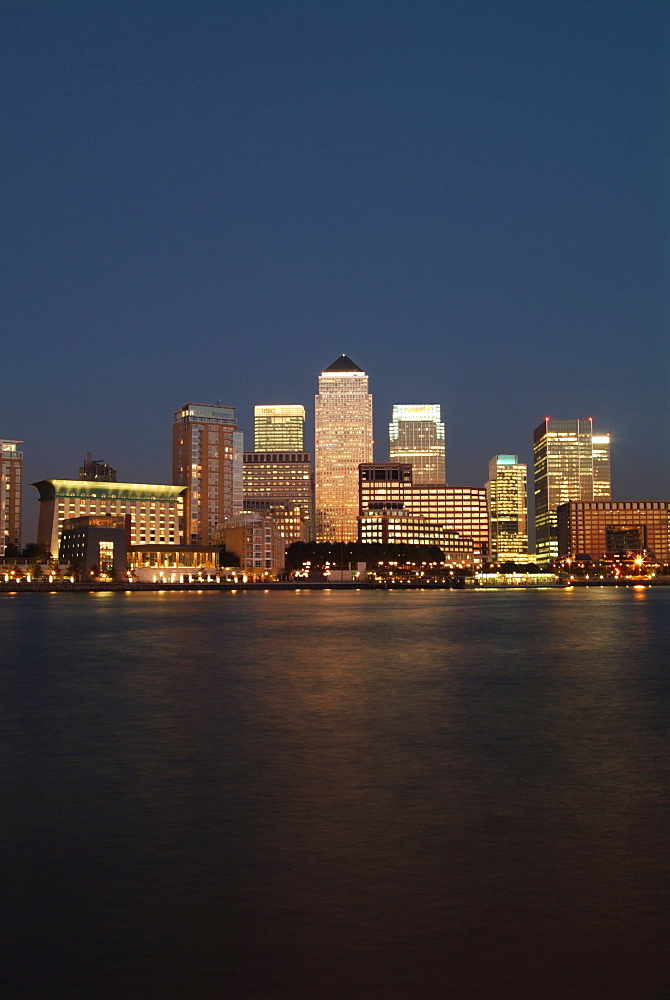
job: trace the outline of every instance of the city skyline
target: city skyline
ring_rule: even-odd
[[[22,520],[24,525],[23,544],[35,539],[39,508],[29,503],[33,498],[32,491],[26,492],[24,488],[23,495]],[[610,473],[610,447],[612,443],[616,444],[611,435],[597,434],[593,433],[594,451],[594,463],[604,463],[608,478]],[[485,486],[487,481],[487,472],[489,463],[481,462],[480,477],[470,482],[449,477],[449,484],[453,486],[466,486],[478,489]],[[276,403],[267,405],[250,404],[246,407],[255,415],[268,408],[278,411],[289,410],[304,410],[301,404],[287,404]],[[611,490],[613,499],[641,498],[643,494],[642,488],[634,484],[632,489],[625,493],[616,487],[618,479],[614,479]],[[533,521],[534,508],[533,497],[533,476],[529,471],[528,482],[528,511],[529,529]],[[374,454],[373,461],[387,461],[388,455],[384,453],[389,444],[377,440],[374,444]],[[194,404],[197,406],[227,411],[227,418],[233,419],[233,414],[237,415],[236,407],[222,407],[218,404]],[[242,456],[242,444],[240,440],[240,431],[235,434],[236,450],[240,460]],[[75,474],[69,477],[65,474],[71,470],[58,469],[61,478],[76,479]],[[154,477],[156,481],[167,483],[174,478],[174,474],[159,479]],[[566,419],[565,414],[558,417],[545,417],[545,421]],[[115,459],[115,464],[123,469],[123,456]],[[529,530],[529,544],[533,547],[534,541],[533,532]],[[247,453],[247,437],[243,434],[243,450]],[[31,483],[31,479],[23,473],[23,484]],[[95,464],[105,465],[108,456],[104,456],[104,460],[98,460]],[[645,497],[645,499],[663,500],[664,496]],[[139,474],[136,479],[146,480],[151,477]],[[255,437],[255,424],[252,422],[252,442]],[[175,412],[175,421],[181,413],[184,408]],[[615,470],[618,470],[617,456],[615,451]],[[398,404],[392,404],[392,412],[398,409]],[[308,438],[305,443],[314,445],[314,441]],[[532,471],[533,463],[532,456],[529,466]],[[173,443],[173,469],[174,467],[174,441]],[[314,460],[313,450],[308,450]],[[173,437],[176,429],[176,422],[173,428]],[[132,478],[121,476],[125,481]],[[523,448],[517,448],[517,452],[522,452]],[[532,455],[532,443],[529,451]],[[458,427],[453,432],[458,433]],[[48,472],[54,472],[51,467]],[[43,474],[40,478],[46,478]]]
[[[9,367],[0,402],[0,435],[23,442],[25,481],[75,475],[87,450],[116,467],[122,480],[161,482],[171,477],[163,417],[186,398],[235,405],[247,448],[252,447],[253,405],[297,401],[307,409],[306,441],[313,440],[312,381],[327,360],[344,351],[369,371],[375,403],[375,458],[381,460],[393,403],[433,399],[443,407],[450,482],[479,484],[491,454],[513,453],[530,466],[533,448],[527,431],[546,415],[592,414],[612,435],[614,493],[662,498],[670,494],[667,189],[670,9],[653,3],[516,5],[380,4],[216,6],[196,0],[195,4],[76,9],[67,5],[14,6],[3,22],[3,137],[6,144],[3,325]]]

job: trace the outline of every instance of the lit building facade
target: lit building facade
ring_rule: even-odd
[[[180,541],[180,524],[183,519],[185,488],[180,486],[50,479],[31,484],[38,490],[40,502],[37,543],[44,546],[54,557],[59,551],[59,543],[64,522],[75,518],[115,516],[127,518],[127,539],[129,544],[156,543],[178,545]]]
[[[450,487],[445,484],[414,484],[412,476],[412,466],[404,463],[368,463],[360,465],[359,476],[359,504],[361,517],[377,512],[393,513],[404,512],[414,517],[422,518],[428,523],[472,540],[475,559],[480,561],[489,555],[489,532],[486,493],[484,489],[465,487]]]
[[[486,487],[490,540],[490,553],[492,561],[503,561],[528,552],[527,504],[527,465],[518,462],[518,455],[497,455],[489,461],[489,476]]]
[[[577,558],[587,556],[594,562],[610,556],[645,555],[663,564],[670,562],[670,502],[664,501],[572,501],[559,506],[557,512],[559,556]]]
[[[192,583],[203,582],[214,583],[236,578],[237,573],[219,567],[219,555],[221,546],[217,545],[208,546],[182,545],[175,546],[150,544],[129,547],[127,554],[127,566],[132,580],[141,582],[160,583]]]
[[[611,448],[610,435],[593,435],[592,440],[594,477],[593,500],[606,499],[611,499],[611,473],[610,452]]]
[[[304,436],[305,410],[302,405],[257,405],[254,409],[254,448],[255,452],[290,451],[304,451]]]
[[[243,468],[244,496],[244,511],[270,514],[274,519],[286,546],[296,541],[312,541],[314,536],[314,488],[310,452],[297,451],[260,451],[245,453]]]
[[[93,516],[84,516],[67,519],[63,522],[58,551],[58,562],[69,566],[74,575],[81,580],[93,576],[114,579],[118,579],[125,575],[127,568],[127,535],[128,521],[127,516],[104,515],[99,517]]]
[[[421,404],[394,404],[392,414],[392,421],[389,425],[389,462],[408,463],[413,466],[413,480],[415,484],[446,483],[445,448],[445,430],[439,405]]]
[[[217,544],[238,556],[241,568],[247,575],[257,578],[273,578],[285,568],[285,543],[272,516],[260,513],[250,514],[243,513],[230,518],[217,526],[215,535]]]
[[[22,526],[22,493],[23,453],[17,449],[21,441],[7,440],[2,439],[0,443],[1,462],[0,467],[0,557],[4,557],[7,547],[11,545],[17,549],[21,550]]]
[[[184,541],[189,544],[213,544],[215,526],[225,518],[241,512],[243,507],[243,435],[237,428],[234,407],[188,403],[175,413],[173,428],[173,483],[190,489],[184,513]]]
[[[319,376],[319,391],[315,398],[315,470],[316,536],[318,541],[355,541],[358,535],[358,466],[372,461],[373,447],[372,398],[368,390],[368,375],[343,354]]]
[[[445,564],[471,568],[474,564],[474,551],[472,539],[464,537],[440,525],[432,524],[424,517],[415,516],[404,510],[381,510],[369,512],[359,517],[359,541],[363,543],[377,543],[395,545],[425,545],[436,546],[442,551]]]
[[[543,565],[558,557],[557,508],[561,504],[573,501],[592,501],[596,497],[609,500],[611,494],[609,447],[609,435],[597,435],[594,447],[593,418],[561,419],[546,418],[534,431],[534,479],[537,562]]]

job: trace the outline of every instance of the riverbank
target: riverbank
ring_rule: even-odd
[[[74,583],[67,581],[4,582],[0,583],[0,593],[32,593],[41,592],[54,593],[111,592],[222,591],[329,590],[429,590],[445,589],[490,590],[496,589],[517,590],[537,589],[538,585],[530,584],[516,584],[492,586],[480,586],[462,577],[447,581],[432,582],[428,581],[412,582],[351,581],[341,582],[319,581],[283,581],[238,583],[226,582],[157,583],[141,582],[90,582]],[[670,576],[644,580],[633,578],[622,580],[586,580],[558,581],[550,586],[557,588],[632,587],[636,586],[653,587],[670,585]]]

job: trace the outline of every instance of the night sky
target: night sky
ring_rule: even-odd
[[[117,467],[124,481],[170,482],[171,416],[185,401],[234,404],[250,450],[254,403],[304,403],[308,413],[310,450],[318,373],[344,352],[367,372],[374,398],[376,459],[385,460],[392,403],[441,403],[447,432],[447,479],[452,485],[483,485],[491,456],[508,451],[531,463],[533,428],[545,417],[594,416],[596,430],[611,432],[614,499],[670,499],[669,207],[670,6],[660,2],[466,0],[458,3],[276,0],[233,2],[13,2],[3,5],[2,53],[3,353],[0,436],[24,441],[26,480],[75,477],[87,451]],[[34,537],[38,494],[27,488],[25,542]]]

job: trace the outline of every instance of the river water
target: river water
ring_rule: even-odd
[[[667,1000],[670,995],[670,751],[670,588],[505,592],[432,591],[1,595],[2,665],[0,676],[3,745],[3,997],[34,1000],[150,1000],[302,1000],[474,998]]]

